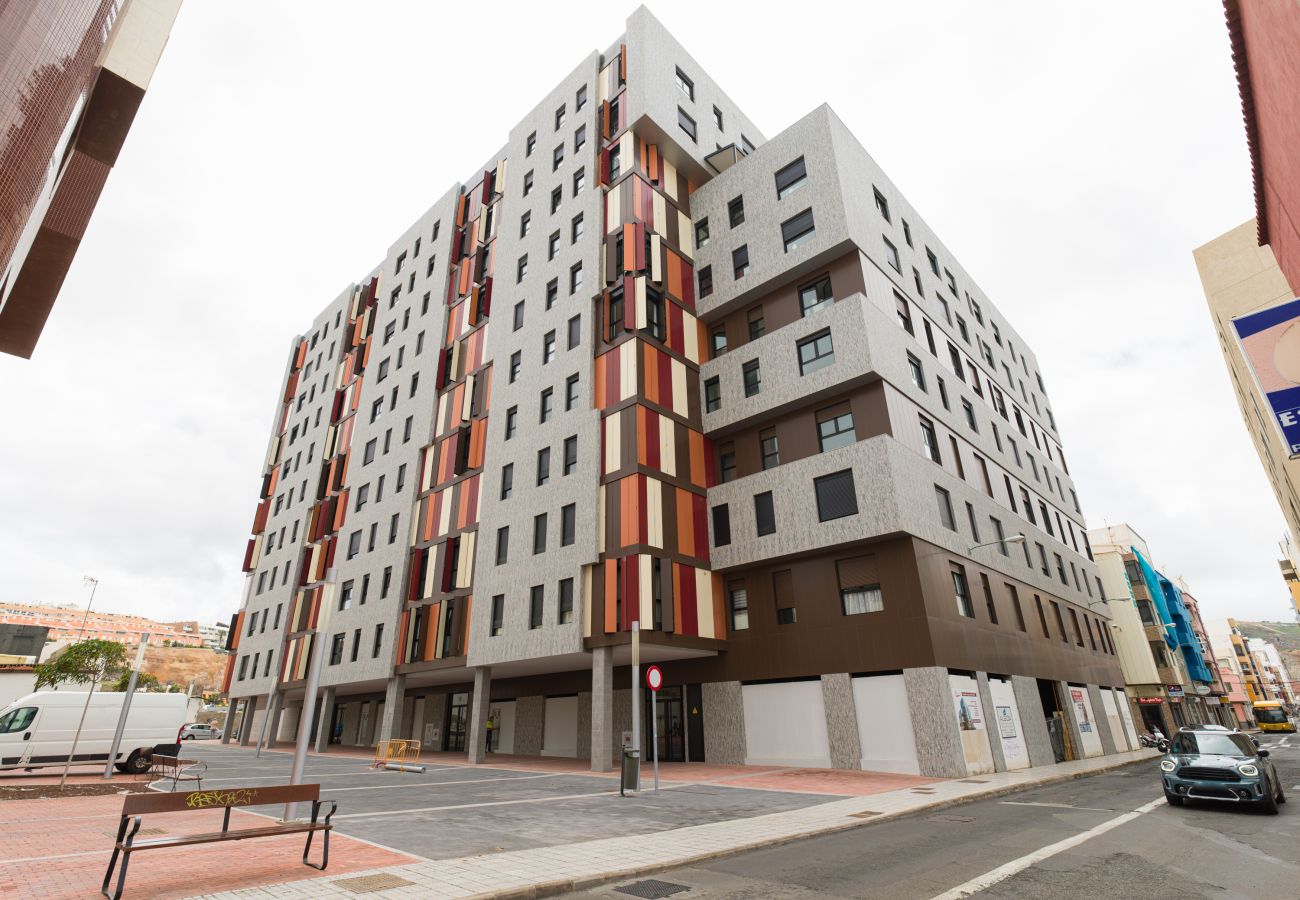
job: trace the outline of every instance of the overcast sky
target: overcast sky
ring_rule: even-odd
[[[390,243],[440,195],[503,145],[509,128],[588,53],[613,43],[633,5],[494,3],[450,20],[445,4],[188,0],[32,361],[0,356],[6,423],[0,430],[0,602],[86,602],[83,574],[101,579],[95,608],[171,618],[225,619],[240,603],[242,555],[254,512],[265,448],[289,343],[324,305],[380,261]],[[1131,3],[929,2],[799,3],[777,22],[752,7],[663,0],[650,8],[767,136],[828,101],[1038,354],[1090,526],[1129,521],[1149,541],[1158,567],[1188,579],[1206,617],[1291,618],[1275,559],[1284,522],[1238,414],[1191,255],[1192,249],[1254,216],[1249,163],[1221,3],[1210,0]]]

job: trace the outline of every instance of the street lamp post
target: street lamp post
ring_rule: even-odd
[[[92,607],[95,594],[99,581],[97,578],[90,576],[83,576],[83,586],[87,585],[91,586],[91,593],[87,607],[78,636],[79,641],[84,635],[88,621],[88,617]]]
[[[129,681],[105,768],[103,779],[112,779],[112,770],[118,754],[137,682],[139,672],[142,667],[149,635],[142,632],[134,665],[131,671]]]
[[[1022,543],[1026,540],[1026,536],[1022,533],[992,541],[977,544],[969,548],[968,553],[971,553],[978,549],[997,545],[1000,546],[1005,544],[1018,543]]]

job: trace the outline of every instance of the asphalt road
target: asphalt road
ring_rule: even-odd
[[[1154,760],[1104,774],[752,852],[646,877],[690,889],[673,893],[673,900],[744,898],[923,900],[941,897],[1038,898],[1140,898],[1146,900],[1300,898],[1300,737],[1272,735],[1259,737],[1275,763],[1290,801],[1276,817],[1228,804],[1192,803],[1178,809],[1165,804]],[[628,900],[627,880],[577,896],[609,900]],[[997,883],[978,879],[1016,860],[1031,864]],[[1052,845],[1072,839],[1078,843],[1049,856]]]

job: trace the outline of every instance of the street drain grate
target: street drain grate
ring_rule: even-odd
[[[871,811],[864,811],[856,813],[848,814],[849,817],[858,818],[868,818],[881,815],[881,812]]]
[[[978,779],[960,779],[960,783],[980,784],[984,784],[989,783],[988,780]]]
[[[640,898],[644,900],[659,900],[681,892],[690,891],[692,887],[653,879],[646,879],[613,889],[617,892]]]
[[[392,889],[414,885],[415,883],[400,877],[386,873],[362,876],[334,881],[332,884],[358,894]]]
[[[148,827],[146,828],[141,828],[137,835],[160,835],[167,834],[166,830],[158,827]],[[117,835],[117,831],[102,832],[105,836],[116,839]]]

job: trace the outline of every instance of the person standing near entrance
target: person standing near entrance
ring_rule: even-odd
[[[485,752],[489,753],[493,752],[493,745],[494,722],[492,717],[488,717],[486,721],[486,735]]]

